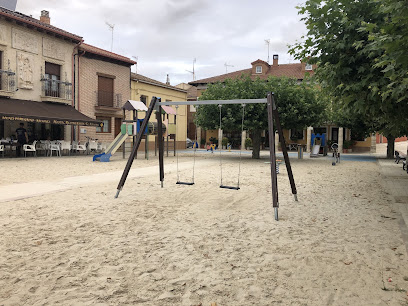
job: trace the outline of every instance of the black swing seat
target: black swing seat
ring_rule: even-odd
[[[229,189],[235,190],[239,190],[241,188],[237,187],[222,185],[220,185],[220,188]]]
[[[177,181],[176,184],[185,185],[194,185],[194,183],[192,182],[185,182]]]

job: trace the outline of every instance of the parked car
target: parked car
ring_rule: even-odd
[[[186,140],[186,147],[189,148],[193,148],[193,146],[194,142],[188,138]]]

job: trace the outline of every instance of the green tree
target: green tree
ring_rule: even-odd
[[[389,67],[384,68],[384,61],[385,48],[375,37],[375,33],[380,33],[386,26],[390,13],[380,7],[378,0],[345,0],[341,1],[333,0],[307,0],[303,6],[298,7],[300,14],[305,14],[304,18],[308,31],[303,41],[292,46],[290,51],[297,59],[307,59],[311,63],[318,64],[316,76],[321,86],[328,90],[338,104],[338,108],[343,110],[347,113],[363,117],[366,125],[371,126],[379,126],[381,131],[389,138],[388,156],[393,157],[394,138],[403,135],[406,127],[406,121],[403,114],[407,108],[406,99],[404,104],[388,92],[393,81],[385,75]]]
[[[302,82],[300,85],[296,79],[271,77],[266,81],[258,79],[252,80],[247,76],[243,76],[235,79],[228,79],[223,83],[210,84],[208,88],[199,99],[202,100],[254,99],[265,98],[268,91],[274,92],[282,127],[288,129],[303,129],[311,125],[317,125],[325,119],[325,113],[326,105],[323,100],[318,98],[318,90],[313,82]],[[249,104],[245,106],[244,129],[253,133],[253,149],[252,158],[260,158],[261,131],[268,128],[267,113],[266,104]],[[241,130],[242,110],[242,106],[236,104],[232,105],[222,105],[221,110],[222,129],[227,132]],[[220,120],[219,107],[216,105],[203,105],[198,108],[196,115],[196,124],[206,129],[217,129],[220,125]]]

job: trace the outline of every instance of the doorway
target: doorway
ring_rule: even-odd
[[[115,118],[115,136],[116,138],[116,134],[117,136],[121,131],[122,118]]]

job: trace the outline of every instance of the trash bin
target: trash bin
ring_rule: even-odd
[[[303,147],[300,145],[299,144],[297,148],[298,152],[298,159],[303,159]]]

